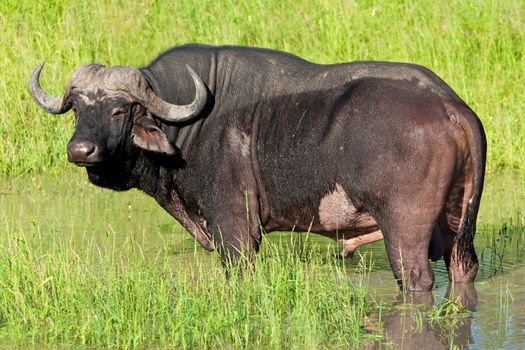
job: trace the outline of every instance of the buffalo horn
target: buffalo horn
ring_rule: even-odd
[[[41,87],[39,81],[40,74],[44,66],[45,62],[42,62],[34,69],[30,77],[29,82],[29,90],[32,97],[39,106],[46,111],[53,114],[61,114],[66,112],[72,107],[65,97],[59,98],[51,96],[44,91]]]
[[[188,65],[185,65],[194,82],[195,86],[196,94],[193,102],[187,105],[176,105],[168,103],[157,96],[150,90],[148,90],[146,100],[144,104],[147,109],[159,118],[169,122],[184,122],[190,120],[199,114],[205,106],[207,98],[207,90],[205,84],[196,72]]]

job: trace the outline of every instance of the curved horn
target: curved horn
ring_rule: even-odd
[[[70,103],[66,100],[65,95],[63,98],[59,98],[48,95],[41,87],[39,81],[40,74],[44,66],[45,62],[42,62],[34,69],[30,77],[29,82],[29,90],[31,95],[34,100],[41,108],[50,113],[55,114],[61,114],[67,112],[71,107]]]
[[[176,105],[168,103],[157,96],[150,90],[148,90],[144,106],[152,113],[161,119],[171,122],[184,122],[190,120],[198,115],[202,111],[206,104],[207,98],[207,89],[204,83],[197,73],[188,65],[185,65],[192,78],[195,85],[196,94],[193,102],[187,105]]]

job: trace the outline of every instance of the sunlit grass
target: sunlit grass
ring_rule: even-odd
[[[389,306],[398,301],[396,284],[386,257],[383,242],[374,248],[361,247],[352,261],[333,260],[338,251],[332,241],[313,234],[270,234],[264,237],[254,273],[246,275],[244,280],[227,283],[216,254],[204,252],[188,233],[157,205],[154,200],[137,191],[116,193],[87,184],[83,170],[75,169],[61,176],[43,175],[4,179],[0,181],[0,339],[11,347],[17,344],[54,347],[65,344],[75,347],[137,347],[326,348],[364,347],[369,338],[398,337],[390,324],[400,318],[408,322],[401,335],[414,324],[417,337],[430,327],[450,343],[471,315],[447,307],[447,301],[438,298],[431,314],[409,304],[412,300],[401,294],[405,309]],[[521,213],[504,219],[497,215],[489,216],[493,207],[486,206],[475,242],[480,264],[479,280],[490,283],[492,277],[507,274],[522,266],[525,219]],[[498,282],[492,300],[479,301],[490,310],[483,318],[483,334],[493,330],[496,321],[498,339],[507,339],[506,329],[515,325],[513,305],[519,306],[519,294],[512,296],[513,285]],[[500,195],[500,188],[515,188],[522,181],[503,181],[501,176],[494,189],[494,183],[487,182],[486,203],[507,213],[520,213],[523,192],[517,191],[512,202]],[[369,281],[369,271],[386,271],[382,283]],[[359,253],[372,252],[374,260],[357,258]],[[433,267],[435,272],[446,280],[446,272]],[[390,290],[385,298],[378,288]]]
[[[332,348],[337,345],[347,347],[380,337],[364,332],[365,315],[372,307],[367,300],[368,270],[364,259],[355,273],[348,273],[343,263],[325,254],[315,245],[299,249],[283,249],[283,243],[269,241],[257,260],[255,269],[244,273],[241,279],[234,274],[229,282],[224,277],[224,271],[217,260],[202,259],[202,254],[187,255],[181,262],[174,260],[170,249],[165,248],[150,256],[144,254],[142,243],[129,239],[122,245],[112,245],[111,238],[104,249],[88,238],[83,245],[76,245],[69,239],[56,237],[54,233],[43,232],[36,227],[33,232],[11,231],[4,235],[0,253],[0,336],[14,344],[69,344],[123,348],[153,345],[174,348],[258,347],[269,348]],[[45,250],[37,243],[42,239],[50,242]]]
[[[52,116],[39,109],[29,96],[26,85],[31,70],[42,60],[49,62],[42,77],[43,86],[52,94],[61,95],[74,68],[84,63],[97,62],[109,65],[120,64],[138,66],[146,64],[162,51],[174,45],[192,42],[215,44],[253,45],[288,51],[315,62],[328,63],[356,60],[381,60],[414,62],[429,67],[451,85],[479,115],[485,126],[489,142],[489,170],[505,167],[523,168],[525,161],[525,89],[518,83],[525,74],[525,20],[525,3],[519,0],[499,1],[494,0],[434,2],[422,1],[289,1],[262,0],[258,1],[200,1],[150,0],[96,1],[92,2],[7,0],[0,2],[0,137],[0,173],[18,174],[27,171],[61,171],[65,163],[65,145],[73,130],[72,115]]]

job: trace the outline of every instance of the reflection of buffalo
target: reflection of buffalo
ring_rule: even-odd
[[[33,72],[29,83],[31,95],[44,110],[57,114],[73,109],[76,117],[76,130],[68,146],[68,160],[86,168],[90,181],[97,185],[117,190],[138,188],[152,196],[209,251],[218,246],[224,260],[237,260],[242,250],[251,258],[258,249],[262,231],[308,230],[342,240],[348,252],[361,244],[384,238],[390,263],[397,281],[405,281],[409,290],[430,290],[435,280],[427,258],[445,258],[451,280],[473,282],[478,264],[472,243],[483,182],[486,144],[483,129],[476,115],[444,82],[428,69],[410,63],[360,62],[330,65],[316,65],[284,52],[244,47],[219,47],[188,45],[170,49],[141,70],[125,66],[107,67],[97,64],[84,65],[74,72],[63,97],[51,97],[40,88],[39,80],[42,64]]]
[[[396,344],[399,349],[449,349],[453,346],[461,348],[465,348],[472,343],[471,326],[471,318],[465,315],[450,316],[440,321],[431,322],[425,314],[435,302],[431,292],[413,294],[409,293],[404,297],[400,294],[396,300],[393,312],[387,312],[382,321],[385,335],[384,341]],[[477,295],[473,284],[449,284],[445,298],[453,301],[470,311],[475,311],[477,300]],[[369,345],[370,349],[382,348],[382,344],[378,342]]]

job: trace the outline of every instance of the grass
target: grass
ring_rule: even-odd
[[[27,0],[5,0],[0,3],[0,130],[0,174],[19,174],[25,172],[61,172],[66,161],[64,148],[74,128],[72,115],[52,116],[40,110],[27,94],[27,80],[31,71],[42,59],[48,62],[42,78],[43,86],[54,95],[61,95],[74,69],[82,63],[97,62],[109,65],[120,64],[138,66],[146,64],[162,51],[174,45],[190,42],[263,46],[288,51],[315,62],[330,63],[354,60],[382,60],[415,62],[431,68],[454,88],[479,115],[485,126],[489,143],[489,171],[504,168],[525,169],[525,99],[523,86],[516,85],[525,74],[525,21],[525,3],[519,0],[451,1],[447,2],[306,0],[300,2],[288,0],[228,1],[122,0],[117,2],[100,0],[92,2],[45,0],[36,2]]]
[[[82,174],[69,173],[65,176],[38,175],[0,180],[0,236],[0,346],[66,347],[133,348],[350,348],[381,337],[364,330],[368,322],[366,315],[378,305],[368,297],[369,260],[347,262],[334,259],[335,252],[306,235],[299,236],[271,235],[265,239],[253,273],[247,273],[242,280],[225,281],[225,274],[216,254],[205,253],[185,231],[151,199],[134,190],[120,195],[86,184]]]
[[[119,194],[87,184],[84,173],[78,170],[62,176],[42,175],[0,179],[0,305],[0,345],[13,346],[55,347],[59,346],[115,348],[153,347],[174,348],[337,348],[362,347],[371,340],[396,342],[402,334],[415,339],[440,336],[447,344],[457,342],[470,326],[470,317],[455,309],[456,305],[444,300],[429,313],[421,313],[417,306],[404,311],[389,307],[398,292],[382,245],[373,251],[375,261],[372,267],[369,259],[342,262],[332,259],[336,251],[316,235],[271,235],[265,236],[254,273],[246,275],[244,280],[227,283],[216,255],[203,252],[183,229],[150,198],[135,190]],[[525,219],[522,214],[523,180],[511,178],[506,181],[488,182],[480,229],[475,239],[481,266],[479,276],[488,283],[497,283],[497,291],[488,293],[479,283],[480,309],[472,319],[493,347],[521,340],[519,331],[511,331],[519,325],[520,305],[519,269],[522,265]],[[514,271],[517,277],[507,284],[489,281],[493,275],[507,274]],[[446,286],[446,271],[436,268],[438,284]],[[515,188],[513,200],[502,196],[500,189]],[[505,221],[493,212],[498,208],[513,216]],[[497,334],[490,333],[497,325]],[[402,294],[404,303],[410,300]]]
[[[252,272],[226,282],[222,267],[215,261],[207,261],[199,254],[187,255],[185,263],[173,264],[171,250],[165,247],[152,255],[144,255],[143,242],[128,240],[122,245],[106,242],[111,247],[102,247],[87,237],[80,244],[59,238],[52,232],[44,232],[36,228],[31,232],[12,230],[4,235],[0,255],[0,337],[11,344],[69,345],[110,348],[132,348],[156,345],[168,348],[327,348],[355,346],[365,341],[380,338],[364,332],[365,316],[373,306],[367,301],[367,284],[368,268],[364,259],[357,274],[347,274],[344,264],[322,254],[318,247],[311,246],[307,249],[283,249],[283,243],[268,243]],[[51,242],[44,250],[39,246],[40,241]]]
[[[480,268],[479,273],[480,277],[484,278],[488,278],[499,275],[510,270],[514,266],[524,260],[525,256],[525,250],[515,248],[522,247],[525,242],[525,216],[523,213],[521,217],[517,215],[514,219],[510,218],[496,226],[480,227],[484,232],[479,232],[479,237],[476,242],[479,247],[477,250],[479,260],[485,262]]]

